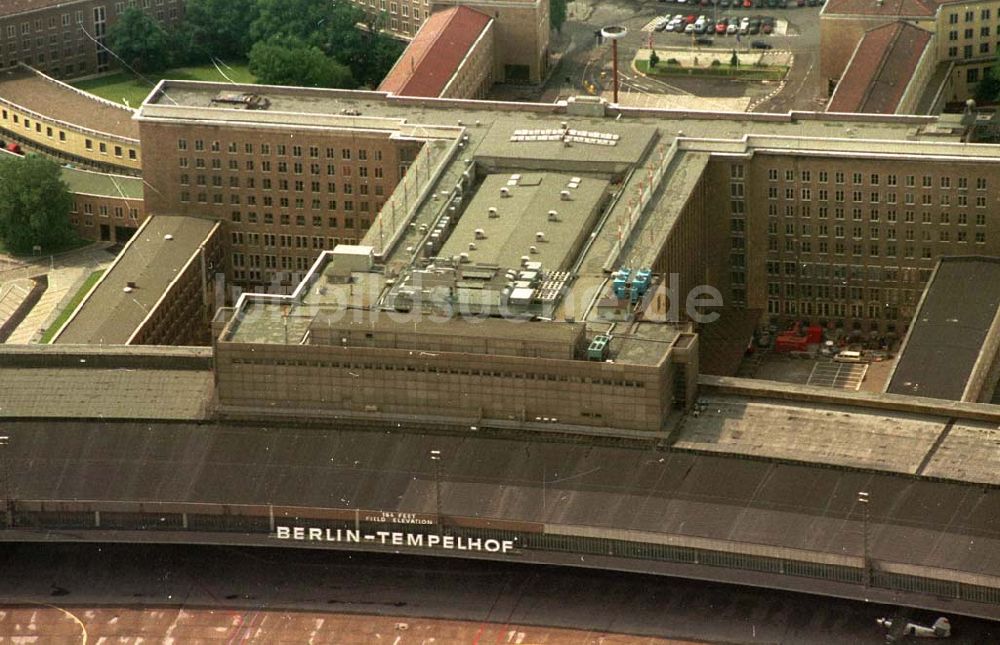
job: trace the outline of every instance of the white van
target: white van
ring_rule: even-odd
[[[863,362],[861,352],[856,351],[846,350],[839,353],[832,359],[837,362],[848,363],[859,363]]]

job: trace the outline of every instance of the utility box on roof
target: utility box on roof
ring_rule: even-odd
[[[334,274],[348,276],[354,272],[369,272],[374,264],[374,251],[372,246],[351,245],[339,244],[332,250],[330,259]]]

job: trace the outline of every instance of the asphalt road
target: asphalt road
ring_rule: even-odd
[[[893,607],[675,579],[551,567],[534,567],[488,562],[279,549],[248,548],[13,544],[0,546],[0,638],[22,636],[4,616],[40,605],[74,618],[79,628],[111,611],[113,624],[126,608],[145,608],[149,624],[141,628],[145,639],[155,642],[170,640],[162,631],[186,615],[185,639],[217,639],[219,634],[240,635],[239,642],[268,642],[266,612],[308,612],[309,623],[336,619],[334,613],[375,616],[412,623],[417,618],[437,620],[420,624],[425,643],[479,642],[482,634],[490,633],[489,642],[522,642],[509,635],[528,634],[528,642],[573,642],[575,632],[583,634],[577,642],[652,643],[651,637],[718,643],[879,644],[885,640],[874,619],[896,613]],[[955,635],[950,643],[979,644],[1000,642],[1000,630],[996,624],[951,616]],[[325,642],[364,642],[362,629],[370,629],[375,618],[340,624],[342,639]],[[531,625],[579,630],[550,640],[543,639]],[[937,615],[914,611],[912,618],[930,623]],[[60,632],[69,643],[72,624],[63,618]],[[471,622],[476,629],[461,631],[453,621]],[[36,625],[33,635],[51,643]]]

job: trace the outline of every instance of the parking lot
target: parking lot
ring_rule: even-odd
[[[498,86],[497,97],[515,100],[540,100],[546,102],[581,94],[604,95],[610,91],[611,72],[610,47],[607,42],[598,44],[595,32],[607,25],[624,25],[630,32],[619,43],[619,56],[622,61],[632,60],[640,48],[688,47],[695,51],[728,56],[732,50],[749,51],[754,40],[766,41],[775,51],[790,52],[795,59],[784,83],[708,78],[671,78],[667,84],[651,79],[628,79],[623,77],[634,73],[626,67],[622,68],[622,90],[632,105],[644,97],[642,104],[652,106],[664,102],[710,110],[723,109],[711,101],[700,107],[694,99],[703,98],[731,102],[740,98],[755,111],[817,110],[824,106],[818,80],[819,6],[810,7],[807,0],[801,8],[792,0],[782,9],[779,0],[772,0],[773,9],[763,0],[760,6],[744,9],[742,0],[737,8],[722,6],[727,0],[719,0],[719,4],[701,4],[632,0],[571,0],[567,6],[568,18],[561,31],[553,34],[554,69],[541,94],[522,88]],[[726,35],[712,35],[712,44],[696,42],[698,34],[650,31],[667,13],[672,17],[678,14],[716,20],[720,18],[759,19],[758,34],[751,34],[748,20],[747,34],[728,34],[730,20],[726,21]],[[761,34],[765,18],[773,18],[771,34]]]

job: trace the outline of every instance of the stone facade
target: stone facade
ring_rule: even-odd
[[[145,219],[144,203],[142,199],[80,193],[74,193],[73,205],[70,214],[70,220],[77,235],[84,239],[96,241],[107,241],[115,243],[122,243],[130,239]]]
[[[109,28],[128,6],[140,6],[162,23],[169,25],[180,20],[183,15],[183,0],[71,0],[57,3],[43,0],[21,4],[38,8],[13,13],[0,7],[0,66],[12,66],[22,62],[57,78],[74,78],[102,72],[117,66],[116,60],[97,44],[103,41]]]
[[[229,222],[226,248],[231,280],[242,287],[290,286],[298,283],[321,251],[342,243],[355,243],[363,237],[419,149],[419,143],[394,140],[387,135],[346,130],[238,126],[224,128],[212,125],[182,126],[141,122],[143,144],[162,153],[149,157],[143,171],[147,214],[178,214],[212,218]]]
[[[730,221],[710,223],[718,231],[728,229],[730,273],[720,286],[730,302],[766,312],[764,320],[782,324],[802,320],[860,331],[902,334],[913,317],[916,305],[939,257],[957,255],[1000,255],[1000,237],[995,230],[996,186],[1000,185],[1000,164],[943,162],[930,159],[849,158],[759,154],[743,162],[715,161],[709,168],[713,182],[730,182],[730,192],[712,191],[705,212],[730,212]]]

